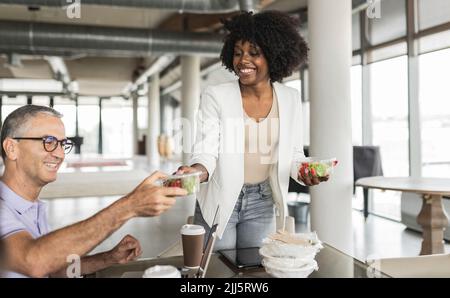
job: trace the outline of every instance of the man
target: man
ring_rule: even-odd
[[[90,218],[52,232],[48,231],[47,218],[43,202],[38,199],[40,192],[45,185],[56,180],[58,169],[73,145],[66,137],[61,114],[53,109],[41,106],[28,105],[15,110],[6,118],[1,131],[2,156],[5,166],[4,174],[0,182],[0,236],[6,250],[6,277],[21,277],[25,276],[38,277],[60,277],[67,276],[68,257],[72,255],[81,256],[81,275],[92,273],[116,263],[126,263],[142,254],[139,242],[130,235],[125,236],[116,247],[109,251],[91,256],[85,256],[94,248],[131,218],[157,216],[171,207],[175,202],[174,196],[186,196],[186,191],[180,188],[159,187],[154,184],[156,180],[166,176],[158,171],[147,178],[131,192],[113,203]]]

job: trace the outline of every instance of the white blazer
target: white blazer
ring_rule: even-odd
[[[209,174],[208,182],[201,184],[197,198],[204,218],[208,225],[212,226],[217,207],[220,207],[216,221],[219,225],[217,229],[218,235],[221,238],[232,213],[244,182],[244,114],[242,100],[238,80],[231,82],[207,87],[202,94],[197,119],[197,132],[191,158],[190,164],[200,163],[206,168]],[[302,132],[302,108],[300,96],[297,90],[278,83],[273,84],[278,99],[279,115],[279,136],[278,147],[275,154],[278,154],[278,163],[272,166],[270,172],[270,183],[272,188],[277,218],[277,229],[284,228],[285,219],[288,215],[287,206],[287,195],[290,176],[297,181],[297,170],[292,161],[295,150],[303,155]]]

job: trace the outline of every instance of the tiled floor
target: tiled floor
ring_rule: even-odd
[[[353,210],[354,257],[363,260],[369,257],[386,257],[417,256],[420,250],[421,240],[421,234],[407,230],[403,224],[372,215],[365,222],[361,211]],[[143,248],[143,257],[154,257],[179,239],[179,228],[185,223],[188,216],[193,213],[194,199],[179,199],[174,207],[162,216],[153,218],[142,218],[132,219],[92,251],[97,252],[110,249],[128,233],[139,239]],[[49,218],[52,228],[59,228],[91,216],[101,209],[115,201],[118,197],[86,197],[88,198],[56,199],[49,200]],[[305,224],[297,224],[297,232],[309,231],[309,227]],[[446,244],[446,251],[450,253],[450,244]]]

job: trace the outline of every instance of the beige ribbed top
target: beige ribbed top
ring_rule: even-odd
[[[272,107],[266,118],[258,122],[251,118],[244,112],[245,136],[244,170],[244,183],[253,184],[259,183],[264,181],[269,177],[271,165],[278,163],[278,156],[277,151],[279,136],[279,124],[278,101],[274,91]]]

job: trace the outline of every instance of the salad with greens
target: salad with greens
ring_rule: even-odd
[[[190,195],[194,194],[199,190],[200,180],[200,176],[201,172],[196,172],[192,173],[177,175],[173,175],[166,178],[163,182],[163,186],[170,187],[177,187],[185,189],[188,193],[188,195]]]
[[[320,178],[328,176],[333,173],[333,168],[337,165],[338,161],[334,158],[330,159],[322,160],[315,158],[305,158],[305,159],[298,161],[299,165],[298,170],[302,175],[305,173],[312,177],[316,177]]]

